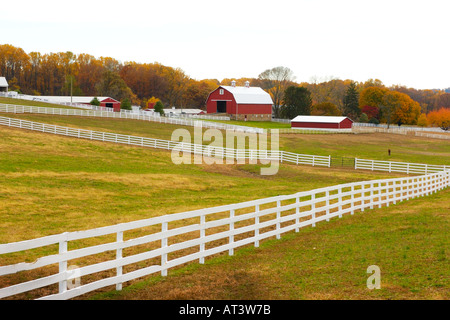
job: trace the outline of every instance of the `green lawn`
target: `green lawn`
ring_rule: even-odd
[[[329,134],[325,135],[305,134],[280,134],[279,141],[281,150],[304,154],[311,154],[336,157],[357,158],[395,161],[444,165],[450,165],[450,144],[445,140],[381,133],[372,133],[370,134]],[[185,128],[193,135],[193,127],[188,127],[137,120],[115,119],[107,119],[91,117],[59,116],[34,114],[0,114],[1,115],[33,121],[93,130],[111,132],[170,140],[175,128]],[[388,156],[388,149],[392,151]]]
[[[292,232],[284,235],[280,240],[267,240],[258,248],[248,246],[236,251],[234,256],[225,255],[207,260],[204,265],[194,263],[181,269],[170,271],[167,277],[156,275],[124,287],[123,291],[115,291],[83,297],[92,299],[161,300],[278,300],[367,300],[446,300],[450,299],[449,282],[449,211],[450,189],[429,196],[411,200],[379,209],[368,210],[317,224],[315,228],[305,227],[297,233]],[[367,289],[367,280],[370,275],[366,271],[371,264],[380,267],[380,289]]]
[[[260,176],[260,165],[174,165],[168,151],[143,148],[71,138],[0,126],[0,244],[70,231],[83,230],[156,216],[285,194],[348,182],[395,177],[399,175],[342,168],[317,168],[283,164],[275,176]],[[245,248],[234,257],[220,257],[209,260],[205,266],[195,264],[164,280],[155,276],[138,286],[144,289],[139,297],[172,299],[193,297],[197,299],[220,298],[278,299],[399,298],[423,297],[427,298],[448,297],[447,284],[441,277],[448,271],[447,240],[449,190],[433,195],[388,208],[322,223],[315,228],[306,228],[297,235],[290,234],[281,241],[266,241],[260,249]],[[403,161],[448,164],[450,149],[447,141],[384,134],[357,135],[281,135],[280,142],[282,149],[303,153],[359,157],[382,158],[387,144],[393,151],[393,158]],[[169,139],[176,126],[143,121],[64,116],[4,114],[12,117],[89,129]],[[366,267],[372,264],[380,265],[386,291],[368,291],[365,287]],[[23,261],[24,257],[19,254],[0,258],[0,265]],[[31,261],[55,248],[32,251],[25,259]],[[131,299],[138,296],[133,287],[116,298]],[[162,294],[154,297],[149,291]],[[47,275],[45,269],[39,276]]]
[[[58,108],[75,109],[79,109],[79,108],[62,105],[50,103],[20,99],[16,99],[3,97],[0,97],[0,103],[4,104],[8,104],[26,106],[46,107],[51,108]]]

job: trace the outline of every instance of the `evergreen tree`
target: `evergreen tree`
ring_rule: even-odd
[[[121,109],[126,110],[132,110],[132,108],[130,100],[127,98],[126,98],[121,101]]]
[[[348,117],[353,120],[358,119],[359,115],[360,115],[361,111],[359,107],[359,95],[355,82],[352,81],[349,85],[343,100],[343,115]]]
[[[97,97],[94,97],[91,101],[90,103],[91,105],[100,106],[101,103],[100,102]]]
[[[299,115],[311,115],[312,100],[310,91],[304,87],[290,86],[285,90],[284,95],[284,103],[280,111],[280,117],[285,118],[292,119]]]
[[[164,106],[162,102],[158,100],[155,105],[154,107],[154,111],[157,112],[158,112],[162,115],[164,115],[164,109],[163,111]]]

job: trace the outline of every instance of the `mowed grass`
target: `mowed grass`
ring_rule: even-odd
[[[265,241],[259,248],[248,246],[236,251],[234,256],[225,255],[206,260],[204,265],[194,263],[179,270],[169,271],[168,277],[154,276],[126,287],[122,290],[84,297],[92,299],[104,299],[195,300],[242,300],[320,300],[413,299],[446,300],[450,298],[449,284],[449,240],[448,236],[450,203],[450,189],[429,196],[414,199],[387,207],[372,209],[317,224],[314,228],[308,227],[283,235],[281,239]],[[367,273],[368,267],[373,265],[380,267],[380,289],[368,289],[367,280],[372,273]]]
[[[423,163],[439,165],[450,165],[450,143],[446,140],[435,139],[420,137],[381,133],[373,133],[369,134],[279,134],[279,146],[281,150],[303,154],[310,154],[326,156],[330,155],[334,158],[357,158],[391,161],[395,161],[415,163]],[[194,131],[193,127],[164,124],[138,120],[116,119],[107,119],[91,117],[58,116],[34,114],[2,114],[4,116],[45,123],[99,131],[103,131],[170,140],[174,131],[180,127],[190,131],[193,143]],[[209,141],[204,141],[204,144],[209,144]],[[387,153],[391,149],[391,156]]]
[[[260,165],[174,165],[167,151],[128,146],[71,138],[16,129],[0,127],[0,244],[70,231],[83,230],[167,214],[285,194],[348,182],[400,176],[393,174],[338,168],[315,168],[307,166],[282,165],[277,175],[264,177],[259,174]],[[417,156],[417,144],[430,148],[420,157],[439,164],[448,159],[449,149],[445,142],[427,139],[419,139],[413,143],[407,142],[411,137],[380,135],[354,135],[361,140],[342,139],[343,135],[320,135],[321,139],[331,139],[331,142],[309,142],[308,147],[312,154],[336,150],[341,146],[359,152],[368,137],[380,139],[368,144],[375,150],[382,139],[404,138],[394,143],[405,148],[401,156],[404,162]],[[170,139],[171,132],[177,127],[145,121],[75,117],[59,117],[40,115],[14,115],[20,118],[89,129]],[[223,272],[217,283],[225,288],[221,296],[254,299],[246,290],[253,280],[245,282],[254,270],[265,271],[264,266],[248,267],[250,270],[235,274],[228,279]],[[273,277],[272,286],[277,287],[276,281],[287,270],[285,283],[293,281],[286,266],[292,265],[295,270],[299,265],[286,248],[285,261],[281,250],[265,274],[280,273]],[[224,263],[248,252],[247,260],[257,259],[260,250],[271,247],[272,240],[263,243],[261,249],[245,248],[232,258],[224,256],[212,259],[204,266],[193,265],[179,272],[193,272],[197,269],[216,264],[219,271]],[[429,221],[418,225],[436,231],[436,240],[432,240],[429,246],[440,247],[446,244],[442,227],[448,228],[448,221]],[[319,242],[332,243],[332,239],[347,239],[347,229],[337,229],[336,235],[314,234],[322,228],[321,224],[314,228],[306,228],[299,233],[314,232],[310,235],[320,238]],[[442,205],[435,210],[445,218],[448,211],[449,195],[447,191],[424,199],[426,208],[427,199],[431,199],[433,206]],[[329,286],[318,288],[313,286],[310,293],[296,296],[297,286],[287,295],[265,295],[270,299],[278,297],[301,299],[329,291]],[[357,258],[356,252],[349,249],[328,256],[330,266],[341,263],[342,253],[351,261]],[[23,261],[23,255],[0,257],[0,265]],[[360,246],[351,242],[372,235],[362,228],[362,235],[348,238],[345,247]],[[151,277],[139,287],[145,287],[150,283],[165,283],[170,278]],[[322,298],[330,299],[343,297],[337,293],[345,288],[336,280],[334,294]],[[34,251],[26,256],[24,260],[31,262],[49,250]],[[183,289],[169,290],[170,286],[165,288],[173,294],[168,299],[184,296]],[[329,277],[335,279],[340,277],[339,272],[331,267]],[[416,237],[426,238],[428,234],[418,227]],[[427,298],[440,297],[442,289],[437,295],[428,291],[423,295]],[[387,245],[397,246],[401,239],[393,237]],[[412,205],[408,214],[414,216],[421,212]],[[412,293],[422,290],[405,282],[406,291],[412,286]],[[292,141],[282,136],[280,140],[282,147]],[[187,281],[185,286],[194,290],[200,287]],[[438,264],[436,273],[431,274],[431,280],[443,269]],[[373,262],[367,261],[362,277],[367,280],[366,267]],[[445,249],[439,257],[448,263]],[[360,215],[336,220],[341,223]],[[305,135],[303,139],[314,139],[317,135]],[[205,294],[194,299],[207,298],[211,295]],[[391,230],[382,234],[390,237]],[[351,226],[357,221],[352,220],[347,223]],[[442,282],[436,282],[435,287],[442,286]],[[370,296],[384,299],[389,296]],[[411,295],[400,295],[395,297],[411,297]],[[326,225],[335,224],[335,219]],[[282,241],[289,241],[290,235]],[[349,299],[356,296],[348,294]],[[211,288],[211,292],[219,290]],[[438,153],[439,159],[434,159]]]
[[[44,102],[27,100],[23,99],[17,99],[2,97],[0,97],[0,103],[4,104],[8,104],[26,106],[46,107],[51,108],[56,108],[77,109],[81,109],[79,108],[62,105]]]
[[[285,194],[348,182],[398,176],[386,173],[322,168],[306,166],[282,165],[275,176],[260,176],[260,168],[269,165],[205,165],[173,164],[170,152],[161,150],[85,140],[4,127],[0,127],[0,243],[24,240],[69,231],[81,230],[183,211],[233,203]]]

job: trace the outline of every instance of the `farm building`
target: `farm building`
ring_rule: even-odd
[[[35,100],[43,101],[52,103],[61,104],[84,104],[89,105],[91,101],[96,97],[93,96],[40,96],[36,96]],[[100,102],[100,107],[110,108],[116,112],[120,112],[121,102],[109,97],[97,97]]]
[[[8,83],[5,77],[0,77],[0,92],[8,92]]]
[[[272,115],[272,108],[273,102],[269,94],[259,87],[250,87],[248,80],[244,87],[235,85],[235,81],[233,81],[231,86],[220,86],[209,94],[206,103],[207,113],[226,113],[230,118],[239,120],[260,121],[271,121]]]
[[[300,115],[291,120],[291,128],[297,128],[320,129],[351,129],[353,121],[347,117],[343,116],[308,116]]]

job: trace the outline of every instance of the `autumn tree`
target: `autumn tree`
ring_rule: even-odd
[[[330,102],[321,102],[323,103],[316,104],[312,106],[312,108],[311,115],[330,116],[340,116],[341,112],[340,111],[336,105]]]
[[[439,110],[430,112],[427,116],[428,122],[430,125],[439,127],[443,130],[448,131],[450,128],[450,108],[440,108]]]
[[[319,104],[324,102],[328,102],[336,105],[342,114],[343,108],[343,101],[349,82],[331,77],[325,81],[318,83],[314,77],[312,83],[301,84],[304,86],[311,92],[311,96],[313,100],[313,104]]]
[[[183,107],[183,96],[186,90],[187,85],[189,81],[189,78],[182,69],[178,68],[173,68],[169,67],[164,70],[164,75],[168,82],[167,92],[163,98],[171,108],[173,106],[179,107]]]
[[[378,120],[380,114],[378,105],[382,104],[381,103],[381,101],[376,105],[378,106],[373,106],[373,107],[369,105],[364,106],[361,108],[361,112],[367,115],[369,120],[373,119],[377,119]]]
[[[293,71],[286,67],[280,66],[269,69],[266,70],[260,74],[259,74],[258,78],[261,82],[262,88],[270,94],[273,101],[273,114],[275,118],[280,118],[280,110],[282,103],[284,94],[288,86],[291,85],[295,78]]]
[[[419,117],[417,121],[417,125],[421,127],[425,127],[428,126],[428,122],[427,117],[425,113],[422,113]]]
[[[129,100],[133,101],[137,99],[131,90],[117,72],[107,70],[103,73],[102,77],[96,87],[97,91],[100,96],[108,96],[113,98],[117,100],[122,100],[126,98],[131,99]]]

